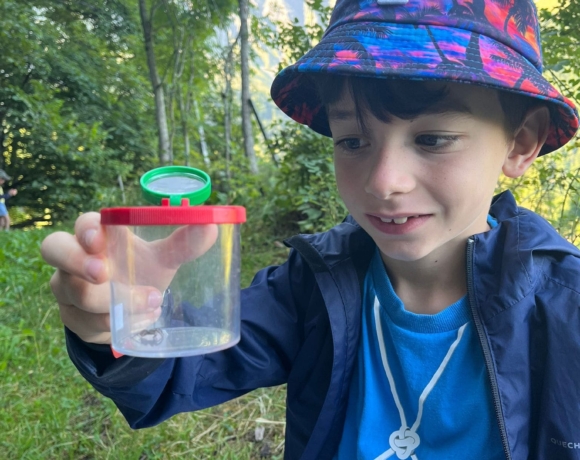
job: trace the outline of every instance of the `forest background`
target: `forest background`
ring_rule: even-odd
[[[146,171],[161,164],[183,164],[206,169],[213,179],[214,190],[210,203],[246,205],[256,221],[281,234],[326,229],[346,214],[335,191],[330,141],[291,121],[275,110],[268,96],[269,82],[278,69],[297,58],[320,39],[330,11],[320,0],[306,0],[304,24],[287,20],[285,4],[271,0],[260,10],[248,7],[247,0],[95,0],[4,0],[0,6],[0,146],[0,166],[15,179],[8,185],[20,191],[9,203],[14,228],[35,228],[73,221],[80,212],[126,203],[139,205],[138,178]],[[577,139],[562,150],[536,162],[534,173],[516,182],[502,181],[501,188],[510,187],[522,204],[543,214],[567,238],[578,244],[578,199],[579,164]],[[580,50],[575,22],[578,18],[579,2],[552,1],[553,10],[542,10],[545,76],[569,98],[580,101]],[[515,12],[516,21],[526,12]]]
[[[277,69],[299,57],[320,38],[330,10],[319,0],[307,0],[303,22],[286,20],[284,6],[271,1],[267,9],[230,0],[1,0],[0,5],[0,164],[14,179],[3,188],[16,187],[20,193],[8,202],[15,231],[0,233],[0,424],[2,457],[13,459],[115,459],[216,458],[220,459],[283,458],[285,387],[260,390],[221,406],[192,414],[181,414],[155,428],[133,432],[111,402],[97,395],[75,370],[66,355],[61,325],[48,283],[52,270],[40,259],[39,242],[56,228],[70,231],[75,218],[83,212],[109,206],[142,204],[137,181],[142,173],[161,164],[186,164],[209,171],[214,187],[210,203],[246,205],[249,219],[243,227],[242,284],[246,286],[258,268],[284,260],[287,251],[279,241],[292,233],[321,231],[341,220],[346,212],[335,191],[331,141],[279,116],[268,99],[269,80]],[[517,181],[502,180],[498,188],[510,188],[523,205],[542,213],[567,239],[580,247],[580,160],[577,137],[568,146],[535,162],[532,173]],[[541,0],[541,5],[554,7],[541,13],[545,76],[569,98],[580,102],[580,1]],[[522,12],[516,12],[515,20],[525,22]],[[247,34],[242,26],[247,13]]]

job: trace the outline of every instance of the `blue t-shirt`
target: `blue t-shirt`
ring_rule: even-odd
[[[371,459],[387,459],[438,460],[469,459],[494,460],[505,459],[497,421],[494,413],[490,388],[482,352],[465,297],[436,315],[422,315],[408,312],[394,291],[377,249],[366,277],[364,287],[362,332],[357,361],[350,390],[345,424],[336,460]],[[422,411],[419,415],[420,398],[423,393]],[[439,378],[433,376],[440,370]],[[377,328],[376,318],[381,319]]]

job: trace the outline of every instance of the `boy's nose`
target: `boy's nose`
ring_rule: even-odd
[[[365,191],[370,194],[381,200],[387,199],[393,195],[409,193],[415,186],[415,180],[411,171],[412,163],[404,151],[393,151],[384,149],[380,154],[369,171],[367,181],[365,187]]]

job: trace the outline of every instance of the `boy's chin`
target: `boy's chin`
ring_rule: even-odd
[[[420,242],[416,241],[407,243],[401,242],[390,244],[375,241],[381,253],[381,256],[385,264],[416,264],[425,268],[436,265],[441,269],[445,269],[446,262],[452,262],[453,266],[458,258],[463,258],[465,254],[466,237],[465,241],[454,240],[450,241],[432,242],[426,241]]]
[[[378,244],[382,259],[386,263],[392,262],[393,263],[412,263],[424,260],[430,256],[434,256],[433,251],[426,248],[388,248],[381,248]]]

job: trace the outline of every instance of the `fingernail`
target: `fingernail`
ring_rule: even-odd
[[[86,246],[90,246],[94,238],[97,233],[97,230],[93,229],[90,229],[84,232],[83,239]]]
[[[160,292],[156,291],[153,291],[149,293],[148,298],[148,307],[152,309],[155,309],[160,307],[163,298]]]
[[[99,259],[92,258],[94,259],[89,259],[87,263],[85,268],[86,272],[93,280],[97,280],[102,273],[104,269],[104,263]]]

